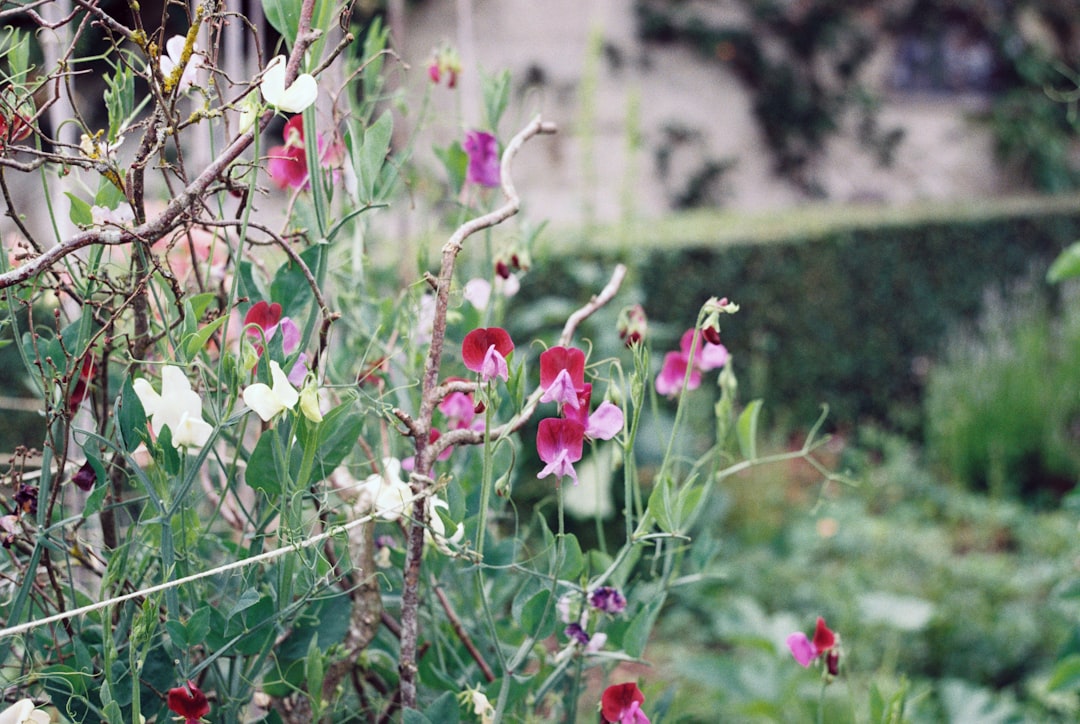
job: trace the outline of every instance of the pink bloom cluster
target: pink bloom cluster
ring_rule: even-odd
[[[689,329],[683,335],[680,342],[680,350],[666,353],[661,371],[655,382],[657,392],[662,395],[673,396],[682,391],[689,367],[690,373],[686,386],[687,390],[693,390],[701,385],[701,373],[726,365],[729,356],[725,346],[708,341],[699,330]],[[693,345],[696,349],[691,361],[691,350]],[[695,336],[697,343],[694,345]]]
[[[584,381],[585,356],[583,350],[558,346],[547,350],[540,356],[541,402],[556,402],[564,415],[560,418],[548,418],[540,421],[537,438],[537,449],[541,460],[547,464],[538,475],[540,479],[553,473],[561,478],[568,475],[577,484],[577,475],[572,463],[581,460],[585,438],[609,440],[623,428],[623,412],[611,402],[605,401],[590,415],[592,385]]]

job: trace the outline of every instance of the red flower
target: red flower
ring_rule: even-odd
[[[635,683],[628,682],[610,686],[603,692],[601,700],[601,714],[605,722],[621,724],[649,724],[649,718],[639,709],[645,698]]]
[[[476,329],[467,334],[462,343],[462,355],[465,366],[470,370],[479,373],[483,382],[498,377],[505,381],[509,380],[506,358],[514,349],[514,345],[508,333],[503,328],[493,327]]]
[[[292,117],[286,124],[283,130],[284,145],[269,148],[267,170],[274,183],[281,189],[288,187],[296,189],[307,187],[308,173],[304,140],[302,115],[297,115]]]
[[[540,421],[537,436],[537,449],[540,459],[547,464],[536,477],[543,478],[553,473],[560,477],[569,476],[577,485],[577,476],[573,464],[582,458],[585,426],[577,420],[558,418],[548,418]]]
[[[190,679],[185,686],[177,687],[169,690],[167,697],[168,708],[174,713],[184,718],[184,724],[196,724],[209,713],[210,707],[206,696]]]
[[[818,616],[814,633],[812,638],[807,637],[803,632],[795,632],[788,636],[786,642],[793,656],[800,665],[807,667],[818,657],[824,656],[827,672],[834,677],[838,674],[840,653],[836,634],[827,627],[823,618]]]
[[[262,329],[264,333],[277,325],[280,321],[283,309],[279,303],[268,303],[265,301],[259,301],[250,308],[246,314],[244,320],[244,325],[255,325]],[[248,329],[247,332],[250,336],[257,337],[261,336],[255,329]]]
[[[584,377],[585,355],[580,349],[557,346],[544,351],[540,357],[540,379],[541,387],[544,391],[541,402],[555,401],[560,404],[566,404],[575,409],[579,406],[578,393],[585,389]]]

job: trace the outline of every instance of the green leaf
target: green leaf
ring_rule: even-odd
[[[182,343],[184,347],[188,360],[192,359],[203,349],[210,337],[228,321],[229,316],[222,316],[197,331],[196,333],[187,335]]]
[[[389,109],[382,113],[376,121],[363,132],[363,141],[359,151],[359,163],[357,164],[358,188],[362,201],[369,202],[376,198],[378,190],[376,185],[389,151],[393,128],[393,119]]]
[[[623,638],[623,648],[630,657],[639,658],[644,652],[647,641],[663,604],[663,596],[656,596],[645,605],[632,620]]]
[[[519,619],[521,629],[541,640],[550,634],[554,627],[554,616],[550,615],[554,610],[554,606],[550,605],[551,591],[544,589],[532,596],[521,609]]]
[[[312,290],[300,266],[289,259],[278,268],[270,290],[270,299],[279,300],[283,309],[283,316],[292,317],[294,320],[300,318],[313,297]],[[318,264],[318,256],[326,251],[325,245],[317,244],[303,251],[299,256],[313,275]]]
[[[273,448],[273,439],[276,434],[274,430],[267,430],[260,436],[250,457],[245,475],[245,480],[249,486],[256,490],[260,490],[272,498],[279,496],[282,491],[282,483]]]
[[[468,157],[460,142],[456,141],[445,148],[433,148],[434,153],[441,161],[446,171],[449,181],[451,195],[456,196],[464,186],[468,164]]]
[[[497,131],[500,120],[509,102],[510,82],[510,74],[508,70],[504,70],[496,74],[490,75],[484,74],[482,78],[482,91],[484,104],[488,125],[492,131]]]
[[[339,465],[355,447],[364,425],[364,417],[353,401],[348,401],[336,407],[325,415],[318,429],[318,438],[316,454],[316,472],[321,480]]]
[[[210,607],[207,605],[195,611],[188,620],[186,626],[188,640],[192,642],[203,643],[209,631],[210,621]]]
[[[122,64],[116,68],[116,72],[111,76],[105,76],[106,89],[103,95],[106,107],[108,111],[109,127],[107,141],[114,144],[120,136],[120,132],[128,118],[132,115],[134,107],[134,83],[133,70],[129,64]]]
[[[460,720],[460,709],[457,698],[453,692],[445,691],[430,705],[425,709],[424,714],[428,720],[442,724],[457,724]]]
[[[121,443],[126,451],[131,452],[146,438],[147,420],[144,409],[133,387],[131,377],[126,375],[121,391],[119,406],[116,413],[121,439]]]
[[[324,666],[323,655],[318,644],[318,637],[317,632],[310,641],[305,662],[305,675],[307,686],[316,714],[321,708],[321,700],[324,675]],[[316,721],[319,716],[315,716]]]
[[[1059,661],[1054,668],[1047,686],[1048,691],[1069,690],[1075,690],[1080,688],[1080,654],[1073,654]]]
[[[752,461],[757,459],[756,443],[758,422],[762,401],[758,400],[751,401],[739,416],[736,427],[739,446],[742,454],[746,459]]]
[[[301,0],[263,0],[263,8],[266,18],[280,35],[287,40],[287,44],[290,49],[295,44],[302,4]]]
[[[181,649],[187,648],[189,639],[188,640],[187,627],[182,622],[175,620],[167,620],[165,623],[165,628],[174,646]]]
[[[228,614],[228,619],[233,619],[237,614],[242,612],[259,602],[261,597],[258,591],[252,587],[243,592]]]
[[[1048,269],[1046,277],[1049,283],[1058,283],[1066,279],[1080,276],[1080,242],[1075,242],[1062,251]]]
[[[578,576],[584,568],[585,560],[577,538],[571,533],[564,535],[564,557],[559,570],[559,577],[564,580],[572,580]]]
[[[84,519],[89,518],[100,511],[105,497],[109,489],[109,485],[97,485],[91,492],[87,498],[86,502],[81,514]]]
[[[69,199],[70,203],[69,217],[72,223],[81,227],[93,226],[93,217],[91,207],[89,203],[70,192],[64,192]]]
[[[430,719],[422,713],[413,709],[407,709],[402,712],[401,724],[433,724],[431,719]]]
[[[672,516],[673,508],[673,493],[674,483],[671,478],[666,477],[657,482],[649,498],[648,505],[648,513],[653,516],[661,530],[667,533],[672,533],[676,530]]]

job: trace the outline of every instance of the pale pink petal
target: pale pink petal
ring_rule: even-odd
[[[591,439],[610,440],[623,429],[624,417],[622,412],[615,404],[605,400],[588,418],[588,423],[584,434]]]
[[[817,652],[814,646],[807,636],[802,632],[795,632],[788,636],[786,640],[787,645],[793,656],[798,663],[807,668],[813,660],[817,656]]]

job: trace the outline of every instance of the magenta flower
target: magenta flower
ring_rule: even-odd
[[[689,329],[682,335],[679,351],[665,354],[662,369],[655,382],[657,392],[665,396],[676,395],[682,390],[688,367],[690,366],[690,351],[696,335],[697,341],[692,367],[686,386],[688,390],[696,389],[701,384],[701,373],[724,366],[729,356],[726,348],[722,345],[709,342],[703,338],[700,331]]]
[[[476,130],[467,132],[464,144],[464,149],[468,157],[466,181],[489,187],[498,187],[501,182],[500,163],[497,141],[493,135],[486,132]]]
[[[467,334],[462,343],[462,355],[465,366],[470,370],[479,373],[482,381],[488,381],[496,377],[508,382],[508,369],[506,358],[514,349],[514,345],[508,333],[503,328],[493,327],[475,329]]]
[[[582,458],[585,427],[581,423],[575,420],[559,418],[548,418],[540,421],[537,437],[537,448],[540,459],[547,464],[536,476],[541,479],[553,473],[560,478],[568,476],[577,484],[577,476],[573,464]]]
[[[802,666],[807,667],[817,658],[824,655],[829,674],[835,676],[838,672],[839,653],[837,647],[837,635],[827,627],[823,618],[818,616],[813,639],[809,638],[802,631],[793,633],[787,637],[786,642],[788,647],[796,661]]]
[[[541,387],[544,391],[541,402],[556,402],[577,409],[579,405],[578,393],[585,389],[584,375],[585,357],[584,352],[578,349],[555,346],[543,352],[540,357],[540,379]]]
[[[609,686],[603,693],[601,699],[601,712],[603,721],[612,724],[651,724],[648,718],[639,708],[644,702],[644,696],[635,683],[628,682]]]
[[[592,387],[591,383],[585,383],[583,389],[577,393],[578,406],[574,408],[564,407],[563,412],[565,418],[576,420],[585,427],[585,437],[591,440],[611,440],[623,427],[624,417],[622,411],[614,404],[606,400],[593,412],[589,414]]]
[[[295,322],[289,317],[283,317],[281,304],[259,301],[250,308],[244,318],[247,335],[252,338],[253,344],[260,356],[263,352],[262,340],[269,341],[280,329],[282,336],[282,351],[287,355],[291,355],[299,347],[301,334]],[[301,353],[287,376],[290,383],[297,385],[302,383],[307,373],[305,353]]]

